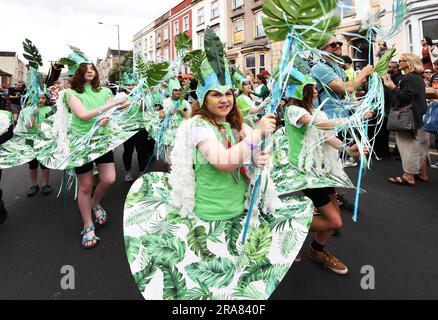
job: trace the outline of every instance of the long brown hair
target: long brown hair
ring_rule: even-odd
[[[71,88],[75,91],[79,93],[83,93],[84,91],[84,86],[86,81],[85,79],[85,75],[87,71],[88,65],[91,65],[93,69],[95,72],[95,76],[91,83],[94,92],[98,92],[102,89],[101,88],[98,71],[95,65],[91,63],[81,63],[77,69],[74,75],[71,80]]]
[[[241,132],[244,121],[244,119],[239,109],[236,104],[236,99],[233,92],[234,101],[233,106],[230,112],[227,116],[226,121],[231,124],[231,128]],[[218,126],[215,120],[215,116],[208,110],[207,105],[207,99],[205,99],[202,108],[196,108],[192,113],[192,117],[196,116],[200,116],[200,117],[216,126]],[[207,92],[206,96],[209,94]]]
[[[299,100],[295,98],[294,98],[286,105],[289,106],[293,105],[298,106],[304,108],[305,110],[311,114],[313,113],[312,110],[314,106],[313,100],[314,100],[313,96],[314,90],[314,85],[312,84],[308,84],[304,86],[303,91],[303,100]]]

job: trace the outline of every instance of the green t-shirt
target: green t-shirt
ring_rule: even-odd
[[[195,149],[195,178],[196,182],[195,197],[195,206],[194,211],[199,218],[209,221],[228,220],[239,216],[243,214],[245,207],[245,194],[247,186],[246,179],[240,171],[236,170],[233,174],[224,172],[217,169],[207,161],[198,148]],[[198,144],[207,138],[215,138],[224,143],[221,133],[217,128],[205,120],[200,119],[193,125],[193,132],[195,143],[199,140]],[[236,145],[236,140],[233,135],[229,123],[218,123],[225,128],[227,137],[232,144]],[[195,136],[201,134],[205,139],[196,139]],[[202,133],[207,131],[206,135]]]
[[[163,110],[164,110],[166,114],[171,111],[175,109],[176,105],[179,101],[177,99],[176,101],[171,98],[167,98],[163,103]],[[184,111],[185,108],[190,115],[191,108],[189,103],[185,100],[180,100],[178,110]],[[176,112],[178,123],[182,123],[184,119],[181,113],[180,112]]]
[[[67,90],[65,95],[66,103],[69,106],[69,100],[72,94],[79,98],[82,103],[87,111],[90,111],[105,105],[109,100],[114,98],[113,94],[109,88],[103,88],[98,92],[94,92],[91,85],[84,85],[84,93],[79,93],[71,89]],[[93,126],[96,120],[95,118],[91,119],[87,121],[83,121],[74,113],[72,113],[72,121],[71,126],[72,130],[76,133],[85,134],[89,132]],[[106,127],[102,133],[108,133],[108,128]]]
[[[299,157],[301,152],[303,148],[303,141],[308,129],[308,127],[298,123],[298,120],[304,116],[309,114],[305,109],[297,106],[292,105],[292,106],[287,107],[285,114],[285,125],[288,138],[289,149],[288,152],[288,158],[291,164],[298,167],[299,161]]]
[[[27,130],[31,133],[37,133],[39,129],[36,127],[39,125],[45,120],[52,111],[52,107],[48,106],[44,106],[46,107],[41,107],[39,112],[36,117],[32,127]],[[22,111],[25,112],[29,120],[33,117],[33,111],[31,114],[32,109],[30,108],[26,108]]]
[[[248,115],[251,108],[255,107],[255,103],[251,100],[251,98],[244,94],[240,94],[236,100],[236,103],[241,112],[244,118],[245,117]]]

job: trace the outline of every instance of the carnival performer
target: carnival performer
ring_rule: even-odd
[[[344,152],[353,157],[358,157],[360,153],[356,145],[348,146],[338,139],[331,130],[346,123],[347,119],[329,119],[324,112],[315,108],[318,95],[316,81],[309,76],[303,76],[301,85],[295,88],[292,99],[286,107],[285,122],[288,139],[288,158],[290,165],[297,169],[304,176],[313,177],[312,182],[302,192],[310,198],[320,214],[314,217],[310,229],[315,235],[314,239],[308,250],[308,257],[338,274],[343,275],[348,273],[348,267],[334,256],[324,249],[332,234],[342,228],[342,220],[334,186],[339,186],[339,181],[344,181],[345,186],[353,187],[348,177],[343,170],[343,167],[338,155],[339,152]]]
[[[256,131],[243,124],[243,118],[235,102],[231,77],[220,40],[209,27],[204,38],[207,57],[200,66],[203,77],[199,81],[197,92],[200,107],[190,120],[185,121],[178,130],[171,155],[172,169],[170,175],[153,173],[147,174],[133,185],[125,206],[125,240],[129,259],[134,278],[145,298],[152,299],[267,299],[279,284],[294,260],[306,236],[312,217],[312,209],[309,202],[303,198],[287,198],[280,201],[271,182],[265,185],[266,198],[251,220],[248,240],[244,241],[247,194],[251,185],[251,162],[254,167],[265,168],[270,162],[269,152],[256,149],[261,141],[276,129],[275,115],[267,115],[259,121]],[[172,250],[162,250],[170,246]]]
[[[39,100],[39,104],[36,109],[30,108],[25,108],[22,113],[31,113],[25,117],[29,119],[25,125],[29,132],[37,135],[40,130],[42,122],[54,113],[52,107],[48,105],[48,96],[44,93],[40,93],[38,96]],[[52,188],[49,184],[49,178],[50,172],[48,168],[39,163],[36,158],[29,163],[29,172],[32,185],[31,186],[27,194],[28,197],[34,197],[40,190],[38,183],[38,166],[40,166],[42,172],[43,182],[42,191],[43,195],[48,195],[52,192]]]
[[[82,237],[82,246],[87,249],[95,247],[100,239],[95,234],[95,229],[94,224],[103,225],[109,220],[106,212],[100,204],[109,189],[115,181],[115,169],[113,152],[111,151],[91,162],[87,163],[74,169],[78,179],[78,203],[84,225],[84,229],[81,233]],[[101,87],[98,72],[96,68],[93,64],[83,63],[79,65],[72,79],[72,88],[66,91],[64,97],[72,113],[71,130],[77,134],[87,134],[93,126],[95,121],[94,118],[111,109],[116,107],[122,109],[130,106],[127,97],[116,101],[110,89]],[[93,177],[93,162],[97,167],[99,175],[99,183],[92,197]],[[106,127],[111,119],[108,117],[104,117],[99,124],[101,128],[101,135],[108,134],[108,128]]]
[[[190,104],[184,99],[184,95],[182,93],[182,88],[178,79],[170,79],[168,85],[167,90],[168,98],[163,101],[163,109],[160,111],[159,116],[162,121],[160,130],[158,131],[157,144],[157,156],[160,157],[164,156],[164,158],[170,169],[170,155],[176,132],[182,121],[190,116],[191,110]],[[162,151],[164,146],[164,152]]]
[[[262,107],[256,107],[255,101],[252,98],[251,93],[252,91],[250,83],[246,81],[242,83],[242,89],[240,90],[239,91],[236,102],[238,107],[244,118],[247,118],[248,115],[253,115],[258,113],[264,108]]]

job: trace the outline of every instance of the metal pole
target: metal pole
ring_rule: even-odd
[[[119,63],[118,66],[119,80],[119,84],[122,81],[121,76],[121,59],[120,42],[120,29],[119,25],[115,25],[117,26],[118,34],[118,59]]]

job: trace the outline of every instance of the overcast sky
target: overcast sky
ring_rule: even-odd
[[[131,50],[133,36],[148,24],[180,2],[182,0],[106,0],[102,1],[88,0],[75,0],[71,1],[57,0],[0,0],[2,34],[0,40],[0,51],[17,51],[22,60],[22,41],[26,38],[31,39],[41,52],[45,65],[43,70],[47,69],[49,61],[57,60],[63,56],[67,56],[71,51],[66,44],[70,44],[80,48],[94,61],[98,58],[103,58],[106,54],[108,47],[117,49],[117,27],[98,25],[98,21],[120,25],[121,50]]]

